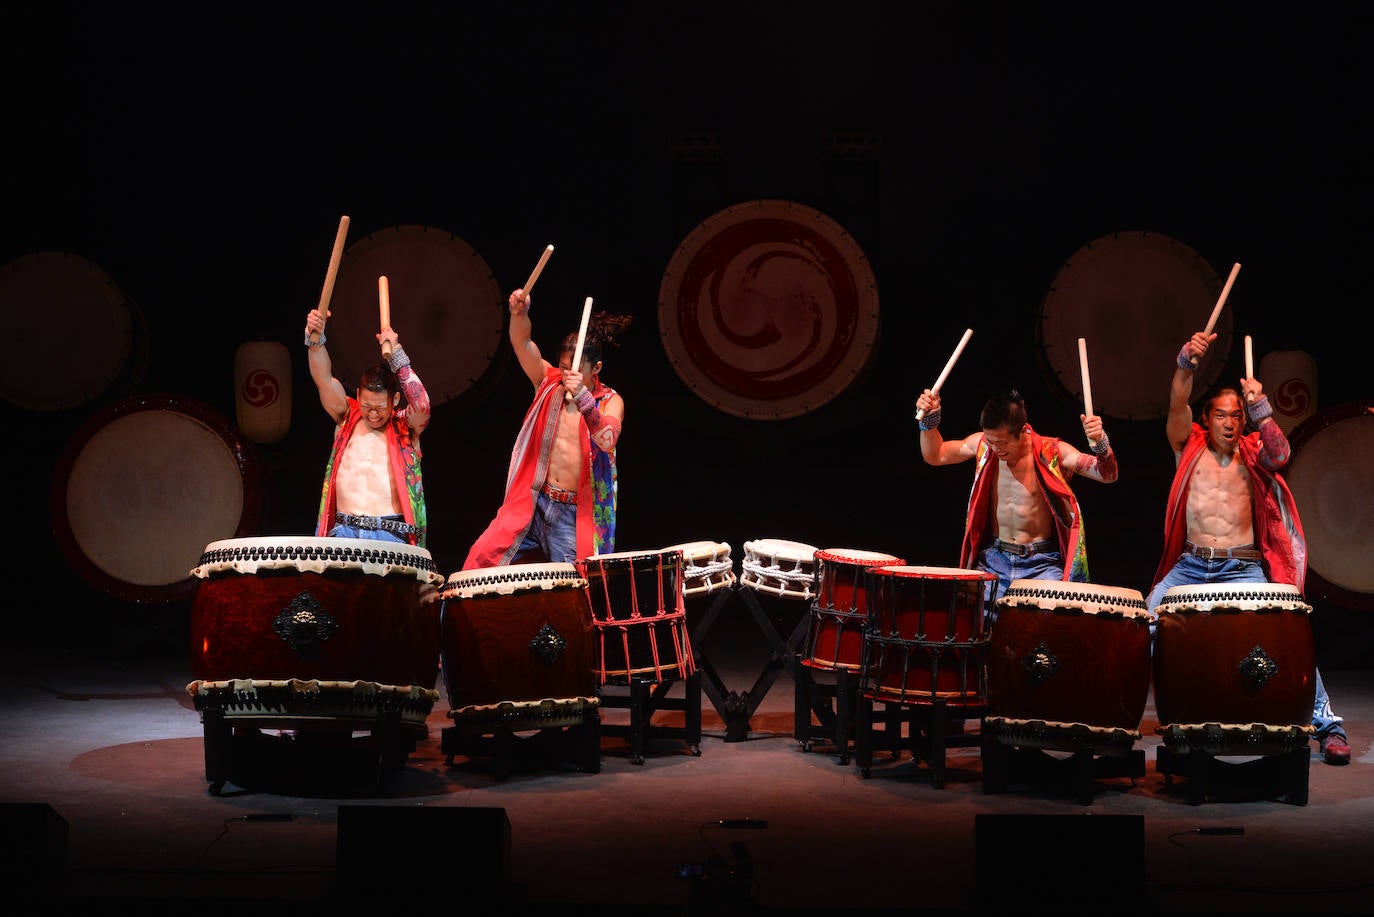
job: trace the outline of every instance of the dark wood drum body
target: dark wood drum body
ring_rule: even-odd
[[[584,580],[569,563],[540,563],[486,568],[452,573],[441,594],[441,642],[444,678],[451,710],[508,702],[594,697],[596,693],[591,615]]]
[[[1159,606],[1153,665],[1156,708],[1161,729],[1211,724],[1244,729],[1257,725],[1310,727],[1315,693],[1315,650],[1310,618],[1311,609],[1294,586],[1274,583],[1221,583],[1199,586],[1179,586],[1167,590]]]
[[[996,617],[988,647],[988,714],[993,716],[1124,730],[1138,735],[1150,686],[1150,616],[1140,591],[1109,586],[1049,580],[1015,580],[996,602]]]
[[[203,682],[235,679],[358,681],[433,689],[437,682],[439,650],[439,613],[437,585],[444,583],[426,549],[393,543],[362,539],[257,537],[210,542],[192,574],[200,580],[192,606],[191,641],[192,675]]]

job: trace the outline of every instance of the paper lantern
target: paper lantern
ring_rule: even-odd
[[[276,341],[250,341],[240,345],[235,353],[236,417],[239,430],[247,440],[260,444],[276,443],[286,435],[291,421],[291,366],[289,353],[285,345]]]
[[[1260,359],[1256,374],[1273,411],[1273,417],[1286,436],[1303,421],[1314,415],[1317,407],[1317,371],[1314,357],[1303,351],[1285,350],[1267,353]]]

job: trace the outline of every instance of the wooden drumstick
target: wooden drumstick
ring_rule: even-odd
[[[940,389],[967,343],[971,337],[973,331],[970,327],[965,332],[936,381],[931,389],[932,394],[938,393]],[[915,419],[919,421],[924,417],[925,411],[921,409],[915,413]]]
[[[1084,403],[1084,412],[1086,416],[1091,416],[1093,412],[1092,400],[1085,339],[1080,337],[1078,343]],[[1090,440],[1090,445],[1096,445],[1096,443]]]
[[[1245,365],[1245,377],[1248,379],[1253,379],[1254,368],[1253,359],[1252,336],[1246,335],[1244,339]],[[1247,403],[1253,403],[1254,399],[1253,392],[1246,392],[1246,399]]]
[[[1241,266],[1237,261],[1233,266],[1226,282],[1204,330],[1204,336],[1212,332]],[[1190,357],[1190,361],[1195,365],[1199,364],[1196,357]]]
[[[523,288],[524,293],[528,297],[532,288],[540,275],[549,258],[554,250],[554,246],[550,243],[542,254]]]
[[[383,332],[390,327],[389,281],[385,275],[381,275],[378,278],[380,327]],[[384,358],[390,358],[392,351],[390,339],[383,339],[382,344],[382,353]]]
[[[584,308],[574,352],[573,360],[571,364],[573,371],[580,371],[581,360],[585,339],[586,332],[592,307],[593,300],[590,296],[585,299]],[[571,401],[573,396],[565,391],[565,401]]]
[[[330,301],[342,254],[350,220],[347,215],[343,215],[340,219],[318,307],[322,320],[327,320]],[[318,343],[320,335],[312,333],[312,342]]]

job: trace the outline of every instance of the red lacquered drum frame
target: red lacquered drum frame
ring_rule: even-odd
[[[401,705],[403,722],[421,728],[435,700],[439,652],[438,585],[444,583],[426,549],[396,543],[345,538],[295,538],[259,537],[210,542],[192,573],[199,581],[192,608],[191,669],[196,680],[187,686],[198,707],[215,706],[228,718],[281,718],[323,722],[376,717],[381,709]]]
[[[585,581],[571,563],[547,563],[496,567],[451,573],[441,594],[441,654],[451,718],[472,707],[501,703],[567,699],[595,702],[596,685],[593,660],[592,622]]]
[[[1275,583],[1220,583],[1201,586],[1181,586],[1168,589],[1158,607],[1153,666],[1156,710],[1165,745],[1201,746],[1217,754],[1265,754],[1288,747],[1306,745],[1315,729],[1311,725],[1315,692],[1315,651],[1310,619],[1311,610],[1294,586]]]
[[[849,549],[827,549],[815,551],[817,594],[811,605],[810,628],[801,664],[822,670],[858,672],[861,667],[864,634],[870,615],[864,572],[867,568],[906,564],[905,560],[889,554]]]
[[[968,569],[895,565],[864,570],[872,623],[864,638],[864,662],[861,676],[864,696],[877,701],[907,705],[943,703],[955,707],[983,706],[987,699],[985,654],[988,642],[986,584],[996,579],[994,574]]]
[[[665,682],[686,678],[697,671],[687,630],[683,586],[683,558],[680,550],[649,552],[626,552],[590,556],[578,562],[578,572],[588,581],[587,593],[596,635],[596,673],[599,684],[629,684],[636,681]]]
[[[1126,745],[1138,738],[1149,688],[1151,619],[1140,591],[1064,581],[1027,579],[1014,581],[996,603],[996,617],[988,644],[988,718],[1023,723],[1031,731],[1101,732],[1104,739],[1116,733]]]

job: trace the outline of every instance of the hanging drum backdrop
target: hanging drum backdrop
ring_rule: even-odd
[[[1289,436],[1292,456],[1284,475],[1294,495],[1308,546],[1308,573],[1305,588],[1307,598],[1324,600],[1357,611],[1374,611],[1374,533],[1368,524],[1374,513],[1374,404],[1367,401],[1327,408],[1299,424]]]
[[[1135,230],[1096,238],[1069,257],[1057,273],[1041,304],[1037,327],[1037,354],[1049,379],[1081,410],[1084,395],[1077,339],[1086,339],[1094,410],[1097,415],[1127,420],[1164,419],[1168,408],[1167,377],[1181,344],[1206,325],[1224,284],[1211,265],[1189,246],[1163,235]],[[1196,396],[1200,398],[1218,379],[1231,348],[1233,309],[1224,307],[1213,330],[1219,335],[1197,369]],[[1227,301],[1233,301],[1246,282],[1242,272]],[[1141,385],[1141,379],[1162,379],[1159,385]]]
[[[55,535],[70,565],[92,586],[120,600],[162,605],[190,598],[197,584],[189,571],[197,565],[206,543],[252,533],[258,524],[262,472],[256,452],[222,415],[203,402],[177,395],[157,394],[123,399],[94,414],[71,437],[55,469],[50,496],[50,511]]]

